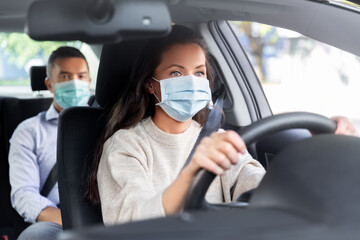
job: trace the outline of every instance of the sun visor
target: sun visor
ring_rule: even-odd
[[[166,4],[160,0],[71,0],[47,0],[43,1],[36,1],[29,7],[25,30],[32,39],[37,40],[67,41],[78,40],[89,43],[115,43],[125,39],[134,39],[146,37],[156,37],[163,36],[170,32],[172,21]]]

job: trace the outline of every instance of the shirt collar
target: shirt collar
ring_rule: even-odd
[[[54,105],[54,104],[53,102],[47,111],[46,114],[46,120],[49,121],[54,119],[58,119],[59,115],[59,114],[55,108]]]

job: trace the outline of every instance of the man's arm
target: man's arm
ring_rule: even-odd
[[[40,169],[36,153],[36,132],[34,129],[35,123],[27,121],[20,124],[14,133],[10,141],[9,162],[10,167],[9,172],[11,188],[11,201],[12,205],[22,217],[24,217],[25,221],[33,223],[36,222],[38,217],[42,211],[48,207],[56,208],[56,204],[47,198],[40,195],[40,171],[44,169]]]

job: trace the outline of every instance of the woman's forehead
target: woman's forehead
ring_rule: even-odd
[[[161,61],[159,65],[159,66],[166,67],[172,65],[181,65],[185,67],[192,67],[190,66],[196,67],[200,65],[205,65],[206,61],[206,59],[204,51],[200,45],[192,43],[190,44],[176,44],[172,46],[162,54]]]

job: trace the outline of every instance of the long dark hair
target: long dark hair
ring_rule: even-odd
[[[96,151],[91,173],[88,180],[88,185],[85,191],[85,197],[89,199],[95,206],[100,203],[97,180],[97,175],[98,167],[102,153],[104,142],[120,129],[128,129],[136,125],[143,119],[149,116],[153,116],[155,111],[155,101],[154,96],[149,94],[146,88],[148,82],[154,74],[155,70],[161,61],[162,54],[176,44],[198,44],[203,50],[206,57],[206,61],[207,77],[212,87],[213,79],[212,67],[210,66],[208,52],[205,44],[201,38],[190,29],[184,26],[174,25],[169,36],[149,40],[142,50],[132,70],[130,82],[127,89],[114,106],[111,112],[104,136]],[[206,121],[208,112],[206,107],[192,118],[202,126]]]

